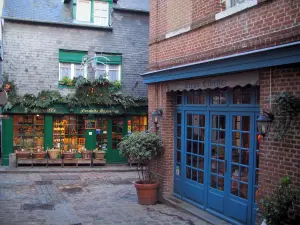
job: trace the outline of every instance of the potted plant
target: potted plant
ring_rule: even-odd
[[[273,194],[267,197],[262,200],[262,213],[265,218],[264,223],[270,225],[278,225],[295,224],[299,224],[300,217],[299,210],[296,206],[299,201],[300,192],[300,188],[294,185],[293,186],[289,177],[284,177],[274,191]]]
[[[158,157],[163,154],[163,143],[161,139],[158,135],[151,133],[142,132],[138,132],[125,136],[122,140],[118,145],[119,150],[121,155],[122,156],[135,161],[138,165],[137,169],[139,177],[139,180],[135,182],[134,186],[135,185],[137,192],[139,204],[146,205],[152,205],[156,203],[158,199],[158,195],[157,195],[159,183],[153,179],[153,174],[149,170],[148,163],[152,160]]]

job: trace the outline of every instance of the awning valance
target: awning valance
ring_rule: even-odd
[[[240,73],[236,74],[219,76],[194,79],[178,81],[174,81],[168,82],[168,91],[182,91],[197,90],[201,89],[202,90],[208,89],[223,88],[228,87],[232,88],[238,86],[243,87],[247,85],[259,85],[259,75],[257,71],[252,71],[250,72]]]

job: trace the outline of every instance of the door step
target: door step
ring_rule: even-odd
[[[164,203],[165,203],[174,207],[178,209],[180,209],[186,212],[187,213],[214,225],[231,225],[225,221],[218,218],[196,207],[191,204],[185,202],[173,196],[170,197],[166,198],[164,198]]]

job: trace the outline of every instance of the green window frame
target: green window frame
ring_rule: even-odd
[[[59,81],[60,81],[65,77],[69,77],[67,78],[72,79],[75,77],[80,76],[87,77],[87,68],[83,67],[82,66],[82,61],[83,57],[87,55],[89,53],[86,51],[79,51],[69,50],[59,49],[58,57],[59,59]]]
[[[108,4],[108,24],[105,26],[110,26],[111,22],[111,13],[110,13],[112,8],[113,2],[113,0],[86,0],[91,2],[90,20],[89,22],[94,25],[97,25],[94,20],[95,16],[94,14],[95,6],[95,2],[107,2]],[[81,22],[77,20],[77,13],[78,1],[80,0],[73,0],[73,20],[74,20],[78,22]],[[86,23],[88,22],[84,22],[82,23]],[[102,26],[104,25],[99,25]]]

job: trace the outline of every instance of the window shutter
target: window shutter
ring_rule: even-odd
[[[94,9],[94,23],[98,25],[104,26],[108,26],[109,20],[109,4],[104,2],[96,2],[95,0]]]
[[[76,14],[76,20],[86,22],[90,22],[91,12],[91,1],[89,0],[79,0],[77,1]]]

